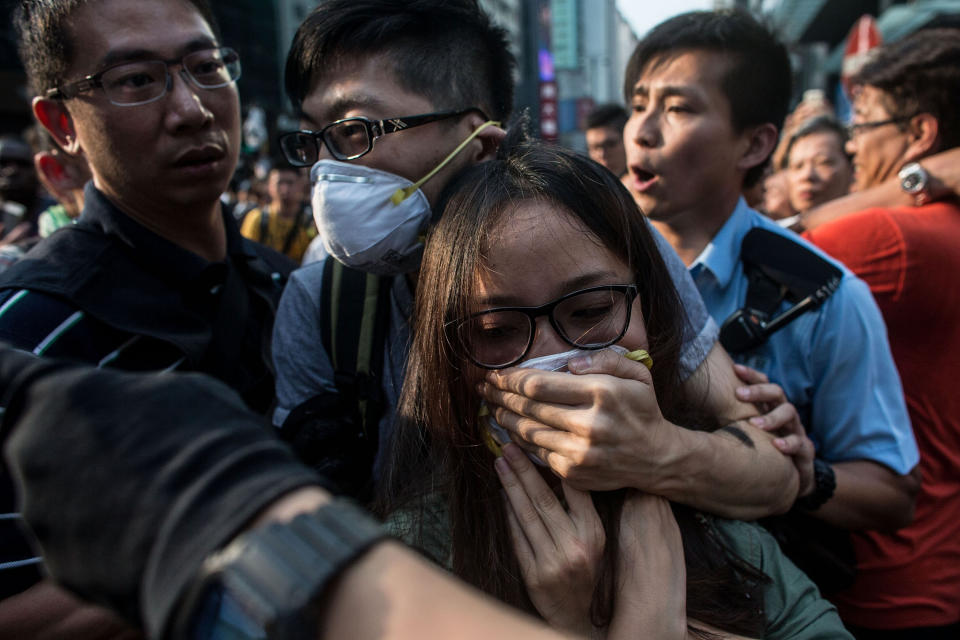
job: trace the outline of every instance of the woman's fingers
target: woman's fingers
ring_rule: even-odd
[[[529,542],[534,554],[538,548],[543,549],[549,546],[553,546],[553,540],[543,523],[540,515],[526,494],[519,480],[504,458],[498,458],[495,462],[495,467],[511,508],[525,537]]]
[[[570,516],[582,534],[604,539],[605,537],[601,523],[589,491],[584,491],[574,488],[567,481],[562,481],[561,485],[569,510]]]
[[[514,550],[520,566],[525,575],[532,575],[536,570],[536,556],[532,547],[526,536],[509,500],[505,499],[505,509],[507,517],[508,525]]]
[[[573,528],[569,517],[560,502],[521,449],[514,444],[509,443],[503,447],[504,457],[495,460],[495,466],[508,497],[523,531],[537,555],[543,550],[554,549],[560,545],[564,535],[569,535]]]

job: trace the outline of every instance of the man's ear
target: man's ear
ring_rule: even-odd
[[[33,161],[39,179],[44,186],[58,201],[62,201],[63,195],[67,189],[68,176],[65,168],[60,162],[55,154],[49,151],[37,152],[33,157]]]
[[[81,189],[90,178],[89,172],[83,170],[82,160],[66,157],[60,150],[39,152],[33,156],[35,168],[40,179],[47,188],[53,193],[63,193]]]
[[[904,164],[916,161],[933,154],[939,150],[939,121],[930,113],[921,113],[911,118],[908,127],[908,141],[903,160]]]
[[[33,98],[32,109],[35,117],[63,149],[72,154],[78,153],[80,149],[75,130],[70,116],[62,101],[39,97]]]
[[[778,141],[778,128],[771,123],[765,123],[747,129],[744,133],[745,148],[737,164],[739,169],[746,171],[765,162],[776,146]]]
[[[490,124],[483,128],[476,136],[475,141],[481,144],[471,146],[472,160],[475,163],[491,159],[495,156],[500,144],[506,136],[506,131],[500,125]],[[487,121],[477,113],[472,113],[468,115],[470,126],[474,130],[482,126]]]

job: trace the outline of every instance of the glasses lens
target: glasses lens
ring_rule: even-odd
[[[119,65],[104,72],[101,77],[102,87],[108,99],[118,105],[133,105],[150,101],[159,98],[166,91],[167,77],[167,68],[165,63],[160,61],[145,61]]]
[[[628,299],[628,294],[622,290],[602,289],[585,291],[564,300],[554,308],[553,318],[566,339],[580,347],[601,347],[611,344],[623,336],[630,317]]]
[[[318,160],[318,150],[315,138],[311,135],[300,132],[284,134],[279,140],[282,152],[290,164],[297,166],[311,166]]]
[[[231,49],[225,48],[196,51],[185,56],[183,60],[184,67],[199,87],[207,88],[219,88],[227,85],[236,80],[240,74],[240,64],[238,54]]]
[[[371,140],[368,125],[363,119],[353,118],[334,123],[324,130],[324,139],[332,155],[339,160],[353,159],[367,153],[371,147]]]
[[[530,339],[532,328],[530,318],[523,313],[509,310],[478,314],[467,319],[460,327],[460,338],[465,348],[475,362],[486,367],[498,367],[511,363],[522,356]]]

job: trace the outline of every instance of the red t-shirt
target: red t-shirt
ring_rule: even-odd
[[[940,626],[960,621],[960,207],[949,203],[935,203],[923,207],[895,209],[870,209],[827,223],[805,234],[810,241],[841,261],[869,285],[885,318],[893,355],[901,377],[910,416],[921,455],[922,487],[917,500],[914,523],[894,533],[863,532],[853,535],[858,562],[858,574],[854,586],[833,598],[845,622],[868,628],[889,629],[922,626]]]

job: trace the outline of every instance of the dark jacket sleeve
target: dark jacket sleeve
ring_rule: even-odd
[[[132,374],[40,359],[7,348],[0,350],[0,391],[5,412],[2,430],[6,460],[18,487],[22,514],[35,535],[52,577],[87,599],[107,605],[156,636],[205,557],[233,537],[257,513],[284,493],[301,486],[323,484],[313,472],[301,464],[261,418],[249,412],[236,394],[219,381],[197,374]]]

